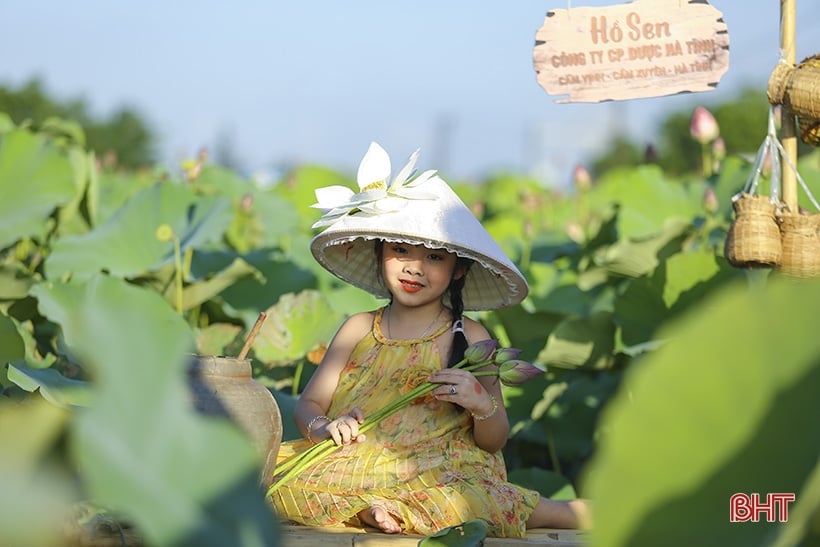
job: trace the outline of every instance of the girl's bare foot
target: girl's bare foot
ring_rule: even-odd
[[[578,523],[576,528],[587,530],[592,527],[591,503],[585,499],[576,499],[568,502],[568,504],[575,515]]]
[[[553,500],[542,497],[526,523],[526,528],[550,528],[573,529],[589,529],[592,525],[592,519],[590,503],[587,499],[576,499],[568,501]]]
[[[359,512],[357,516],[361,521],[370,526],[377,528],[386,533],[395,534],[401,532],[401,527],[394,517],[381,506],[372,506]]]

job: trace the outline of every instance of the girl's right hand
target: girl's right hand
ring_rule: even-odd
[[[346,445],[352,442],[361,442],[367,439],[364,434],[359,434],[359,426],[364,420],[364,414],[360,408],[355,407],[348,413],[340,416],[325,425],[325,429],[336,445]]]

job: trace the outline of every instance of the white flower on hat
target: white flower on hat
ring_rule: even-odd
[[[404,207],[409,199],[436,199],[436,195],[419,189],[421,185],[435,175],[436,170],[429,170],[414,178],[416,164],[419,154],[418,149],[411,155],[407,163],[391,181],[391,163],[388,153],[378,144],[372,141],[368,150],[360,163],[357,174],[357,182],[361,192],[355,194],[350,188],[337,185],[315,189],[317,203],[311,206],[323,211],[323,217],[313,225],[313,228],[328,226],[349,214],[377,215],[382,213],[396,211]]]

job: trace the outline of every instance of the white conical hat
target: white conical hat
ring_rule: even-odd
[[[318,202],[314,207],[325,210],[325,215],[313,227],[329,227],[312,239],[311,251],[318,262],[336,276],[379,297],[390,297],[381,279],[381,269],[374,251],[374,240],[424,245],[431,248],[443,249],[473,260],[475,264],[468,271],[462,295],[465,310],[494,309],[518,304],[527,296],[528,286],[524,277],[454,191],[433,171],[428,171],[411,180],[413,170],[418,154],[417,150],[394,180],[390,181],[390,160],[385,151],[376,143],[372,143],[361,164],[357,177],[361,192],[354,194],[349,188],[338,186],[315,190]]]

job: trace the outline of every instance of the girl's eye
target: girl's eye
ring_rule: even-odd
[[[432,254],[428,257],[432,260],[436,261],[443,260],[443,258],[441,255],[437,254]]]
[[[408,252],[407,251],[404,247],[400,246],[394,246],[392,249],[393,252],[397,254],[400,254]]]

